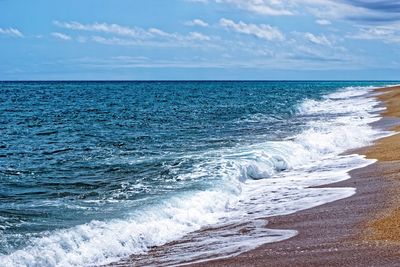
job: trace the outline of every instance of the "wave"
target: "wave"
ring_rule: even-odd
[[[301,132],[281,141],[269,142],[211,152],[197,157],[205,159],[193,167],[191,174],[181,174],[180,180],[185,180],[185,175],[202,178],[206,175],[214,177],[212,189],[201,191],[180,192],[156,205],[132,212],[123,219],[103,221],[95,221],[71,228],[45,233],[41,238],[31,238],[29,246],[7,255],[0,255],[0,261],[3,266],[87,266],[110,263],[133,254],[146,254],[152,247],[162,245],[208,226],[221,223],[257,220],[264,216],[286,214],[349,196],[355,192],[353,188],[333,189],[312,189],[308,186],[330,183],[349,178],[347,171],[373,163],[359,155],[340,156],[344,151],[370,144],[374,140],[388,133],[370,127],[370,123],[379,120],[377,113],[383,109],[375,99],[368,96],[373,87],[349,87],[326,96],[321,100],[306,100],[298,106],[298,115],[307,120],[307,124]],[[249,238],[242,237],[230,250],[225,249],[223,253],[227,254],[237,252],[240,247],[250,249],[261,243],[285,239],[294,235],[293,231],[280,233],[278,238],[257,229],[247,234]],[[195,259],[200,250],[184,249],[189,255],[180,253],[180,257],[187,260]],[[201,239],[202,249],[224,247],[216,244],[226,241],[221,234],[218,242],[214,240],[213,246],[205,246],[207,239]],[[170,255],[169,261],[174,257]]]

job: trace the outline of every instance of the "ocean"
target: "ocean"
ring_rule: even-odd
[[[356,154],[344,154],[348,150],[364,146],[389,133],[370,125],[380,118],[378,113],[384,109],[376,99],[370,97],[374,88],[399,82],[309,82],[305,81],[181,82],[0,82],[0,266],[95,266],[122,260],[132,255],[138,255],[137,265],[168,265],[234,255],[266,243],[287,239],[297,234],[296,230],[272,230],[265,227],[264,217],[287,214],[353,195],[356,188],[309,188],[348,179],[350,170],[366,166],[374,162]],[[149,250],[176,240],[169,250],[147,258]]]

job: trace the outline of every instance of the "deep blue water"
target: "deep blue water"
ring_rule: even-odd
[[[133,211],[142,211],[172,197],[210,189],[222,182],[218,171],[219,165],[204,167],[211,161],[222,156],[220,151],[232,150],[238,147],[255,145],[265,141],[279,141],[302,131],[313,117],[297,114],[298,105],[307,99],[320,100],[324,95],[349,86],[378,86],[390,84],[389,82],[0,82],[0,254],[6,255],[30,245],[32,237],[46,236],[59,229],[66,229],[95,220],[103,221],[128,218]]]

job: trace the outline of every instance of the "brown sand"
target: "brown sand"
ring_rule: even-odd
[[[375,240],[388,240],[398,242],[400,242],[400,191],[399,184],[400,176],[398,171],[393,172],[387,171],[384,178],[392,180],[394,186],[388,192],[390,197],[389,201],[392,203],[391,207],[380,212],[379,214],[381,218],[371,222],[367,223],[368,227],[372,228],[372,233],[365,238]],[[365,154],[369,158],[373,158],[377,159],[381,162],[391,162],[394,164],[400,164],[399,159],[400,161],[400,134],[398,133],[390,137],[379,140],[375,145],[367,150]],[[391,88],[379,89],[378,92],[382,93],[378,98],[385,103],[387,109],[383,114],[388,117],[400,117],[400,87],[393,87]],[[392,130],[400,133],[400,127],[396,126]]]
[[[285,229],[296,229],[300,233],[293,238],[285,241],[263,245],[256,249],[231,258],[202,262],[190,266],[326,266],[400,266],[400,150],[400,134],[379,140],[374,146],[361,150],[362,154],[380,161],[365,168],[355,170],[350,173],[351,179],[335,184],[328,185],[327,187],[357,187],[357,192],[354,196],[290,215],[268,218],[268,228]],[[400,117],[400,86],[376,90],[381,95],[377,97],[386,104],[387,109],[382,115],[390,117]],[[136,266],[138,262],[133,260],[118,263],[112,266]]]

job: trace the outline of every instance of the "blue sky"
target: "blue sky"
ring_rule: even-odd
[[[388,0],[88,0],[0,0],[0,80],[84,80],[223,79],[400,79],[400,2]]]

